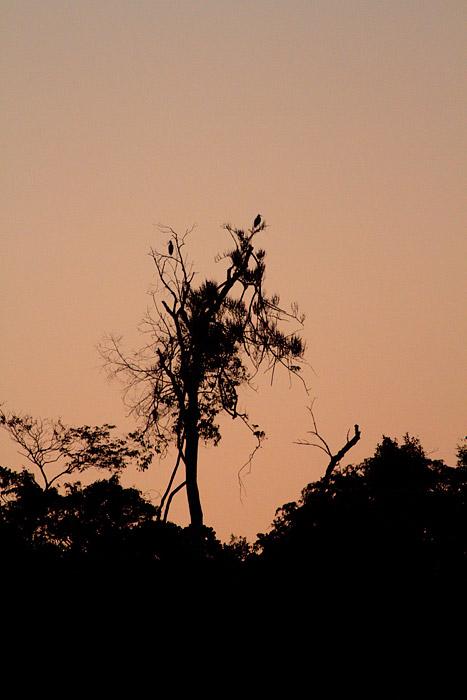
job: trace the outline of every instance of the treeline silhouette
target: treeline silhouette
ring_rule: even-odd
[[[158,509],[135,488],[123,488],[117,474],[84,486],[79,482],[59,488],[41,488],[31,471],[23,469],[20,473],[0,466],[0,562],[4,572],[69,570],[75,572],[118,571],[121,575],[142,573],[160,579],[194,566],[208,575],[223,574],[245,580],[301,581],[306,586],[319,583],[324,587],[333,581],[360,583],[416,580],[436,582],[467,581],[467,447],[465,443],[458,447],[457,467],[452,467],[427,455],[417,439],[406,436],[402,442],[384,436],[372,457],[359,464],[335,467],[329,479],[317,480],[305,487],[299,500],[282,506],[268,531],[249,544],[245,538],[232,536],[230,542],[222,543],[212,528],[204,527],[204,550],[202,560],[194,559],[190,526],[185,528],[158,518]]]

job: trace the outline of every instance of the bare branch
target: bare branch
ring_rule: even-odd
[[[355,423],[353,437],[349,439],[350,431],[347,432],[347,443],[335,454],[333,454],[328,444],[320,434],[317,425],[313,409],[314,399],[308,408],[313,424],[313,430],[309,431],[319,442],[311,442],[304,440],[295,441],[295,444],[316,447],[324,451],[330,459],[324,476],[322,480],[323,486],[327,486],[333,471],[348,451],[360,440],[361,432],[358,425]]]

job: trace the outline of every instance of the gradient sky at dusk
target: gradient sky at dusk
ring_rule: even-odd
[[[244,479],[246,493],[239,495],[238,472],[254,446],[242,428],[225,420],[224,441],[200,454],[200,486],[206,521],[224,541],[233,532],[252,540],[271,523],[276,508],[299,497],[301,488],[324,472],[327,458],[317,449],[295,445],[311,427],[307,407],[314,396],[319,429],[336,451],[357,422],[363,438],[348,456],[352,463],[372,455],[383,434],[402,439],[404,433],[419,437],[427,452],[454,465],[456,445],[467,433],[467,242],[465,208],[466,29],[467,7],[464,0],[163,0],[40,0],[4,0],[0,3],[1,43],[1,368],[0,398],[6,409],[62,419],[74,425],[116,423],[122,431],[132,428],[117,385],[106,381],[96,347],[106,332],[122,333],[129,348],[138,346],[137,325],[150,301],[146,293],[154,275],[148,248],[167,244],[158,222],[182,231],[197,223],[188,248],[201,277],[223,274],[213,257],[230,246],[222,222],[248,227],[259,212],[269,224],[259,243],[267,249],[267,292],[279,292],[284,305],[296,300],[306,316],[309,397],[298,383],[278,374],[271,388],[268,375],[258,381],[258,392],[244,391],[240,401],[269,436]],[[164,487],[171,461],[144,474],[130,473],[123,479],[153,497]],[[2,466],[24,465],[5,433],[0,435]],[[187,524],[186,500],[179,494],[170,515],[177,523]]]

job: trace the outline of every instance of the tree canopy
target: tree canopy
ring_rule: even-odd
[[[57,420],[37,418],[30,415],[4,411],[0,408],[0,426],[6,430],[20,449],[20,455],[26,457],[35,470],[35,478],[39,478],[44,488],[48,489],[67,477],[95,469],[119,473],[132,462],[141,470],[146,469],[153,457],[153,451],[141,432],[135,431],[121,438],[112,434],[116,426],[108,424],[101,426],[83,426],[77,427],[64,424],[62,420]]]
[[[257,546],[261,551],[265,562],[288,567],[293,570],[309,567],[315,580],[337,577],[367,579],[376,576],[379,580],[413,576],[445,579],[467,576],[467,518],[467,469],[464,444],[458,447],[458,467],[448,467],[443,461],[430,459],[424,451],[418,439],[406,435],[401,443],[385,436],[373,456],[356,465],[337,466],[330,475],[304,487],[300,501],[286,504],[278,510],[271,531],[258,536]]]
[[[457,467],[451,467],[426,455],[418,439],[406,435],[401,443],[384,436],[373,456],[356,465],[338,466],[304,488],[300,500],[286,504],[279,509],[270,530],[251,545],[242,537],[233,537],[223,547],[209,528],[204,528],[209,558],[223,565],[235,562],[247,571],[283,571],[294,577],[299,571],[311,573],[314,580],[336,577],[352,578],[418,576],[465,579],[467,575],[467,466],[465,462],[467,440],[459,445]],[[84,486],[80,482],[66,483],[60,490],[55,486],[40,484],[30,470],[15,471],[0,466],[0,539],[2,560],[90,562],[94,561],[182,563],[190,558],[192,538],[190,530],[158,519],[157,508],[136,489],[121,487],[117,473]]]

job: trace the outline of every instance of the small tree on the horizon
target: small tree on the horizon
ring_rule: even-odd
[[[136,464],[141,471],[148,467],[153,455],[147,442],[138,430],[123,437],[111,435],[115,425],[89,426],[74,427],[65,424],[60,420],[36,418],[30,415],[4,411],[0,407],[0,427],[6,430],[12,439],[20,449],[19,454],[27,459],[34,468],[34,479],[39,487],[46,491],[61,484],[64,478],[72,477],[91,469],[116,473],[120,472],[130,464]]]
[[[191,524],[194,531],[202,532],[203,515],[198,486],[198,456],[200,440],[217,444],[221,437],[217,417],[222,413],[243,421],[254,437],[258,448],[265,435],[238,406],[238,388],[251,382],[262,365],[270,372],[272,381],[277,366],[283,366],[291,374],[298,374],[303,360],[305,346],[298,333],[304,321],[295,303],[288,312],[280,306],[279,295],[267,296],[264,288],[265,270],[265,250],[254,247],[254,238],[266,229],[265,221],[255,224],[248,232],[225,223],[223,227],[235,242],[233,248],[216,259],[228,262],[220,283],[209,278],[196,285],[193,268],[185,252],[186,240],[192,229],[180,235],[171,228],[162,228],[171,239],[166,253],[151,248],[150,254],[155,266],[157,284],[152,293],[153,307],[147,312],[142,329],[148,339],[140,351],[128,356],[124,351],[119,337],[110,336],[99,349],[111,376],[124,375],[126,398],[144,433],[151,436],[157,449],[163,452],[171,442],[176,446],[176,462],[160,505],[160,513],[165,519],[172,497],[181,489],[186,488]],[[184,476],[178,486],[173,486],[180,464],[184,464]],[[283,330],[283,321],[297,322],[289,333]]]

